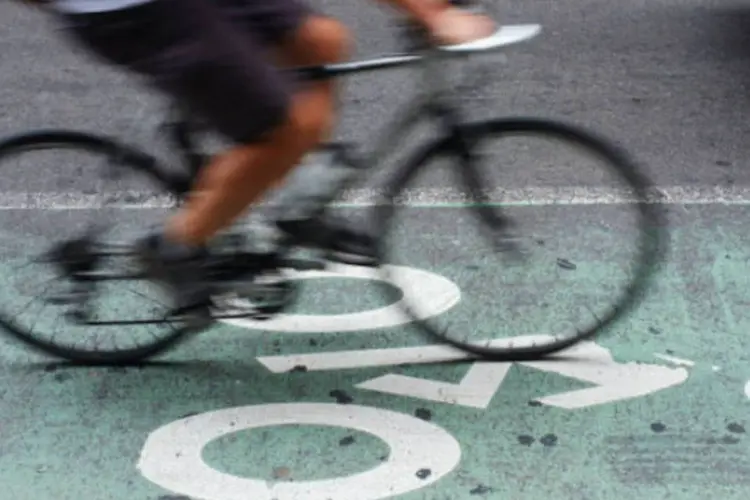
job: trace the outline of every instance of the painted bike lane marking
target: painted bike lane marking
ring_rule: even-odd
[[[461,447],[450,433],[433,423],[429,424],[410,415],[380,408],[324,403],[290,403],[246,406],[208,412],[169,423],[150,434],[142,451],[138,466],[144,477],[168,490],[204,500],[236,500],[250,498],[264,500],[379,500],[424,488],[452,471],[460,463]],[[617,363],[609,350],[592,342],[584,342],[566,351],[565,356],[574,359],[513,363],[474,362],[460,382],[454,384],[398,374],[388,374],[357,384],[357,388],[486,410],[514,363],[590,383],[591,387],[538,398],[539,403],[567,410],[574,410],[648,395],[683,383],[688,377],[687,369],[637,363]],[[392,450],[386,463],[363,473],[323,480],[291,483],[274,483],[227,474],[214,469],[202,460],[202,450],[208,443],[229,433],[277,425],[329,425],[357,430],[377,436]],[[471,359],[471,355],[451,347],[433,346],[375,349],[259,357],[258,361],[272,372],[282,374],[303,364],[309,372]],[[360,331],[364,314],[378,325],[395,326],[406,324],[409,319],[394,304],[380,309],[344,315],[284,315],[272,321],[227,321],[237,326],[288,333],[309,332],[312,324],[323,333]],[[460,289],[447,278],[419,269],[396,267],[390,272],[397,277],[417,278],[426,295],[440,298],[420,307],[423,319],[447,311],[460,301]],[[334,277],[381,278],[370,269],[341,265],[331,270],[300,273],[299,278]],[[537,335],[494,340],[495,345],[538,341],[546,337]],[[429,468],[432,472],[428,480],[415,476],[415,470]],[[389,282],[398,287],[398,278]]]

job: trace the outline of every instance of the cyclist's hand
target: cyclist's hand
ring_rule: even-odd
[[[454,7],[450,7],[443,10],[431,20],[428,28],[436,42],[442,45],[452,45],[470,42],[479,39],[489,36],[496,30],[496,23],[490,18],[486,16],[472,13]]]

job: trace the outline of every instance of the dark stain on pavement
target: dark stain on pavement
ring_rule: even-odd
[[[344,391],[338,389],[330,391],[329,395],[336,399],[337,404],[348,404],[353,402],[353,398]]]
[[[656,433],[660,433],[665,431],[666,427],[663,423],[659,422],[655,422],[650,425],[651,430]]]
[[[518,443],[525,446],[530,446],[534,443],[535,439],[535,438],[529,435],[519,435],[517,439],[518,439]]]
[[[487,494],[492,492],[492,488],[489,487],[481,484],[470,490],[470,495],[482,495]]]
[[[570,270],[575,270],[578,268],[575,264],[568,260],[563,258],[558,258],[557,260],[557,264],[561,269]]]
[[[432,418],[432,414],[430,410],[423,408],[418,408],[415,412],[416,417],[425,421],[430,421]]]
[[[431,474],[431,470],[426,468],[422,468],[424,469],[420,469],[416,472],[416,476],[421,479],[425,479],[429,477]]]
[[[548,447],[552,447],[556,445],[558,440],[558,437],[554,434],[547,434],[541,438],[540,441],[544,446]]]
[[[339,445],[342,446],[348,446],[354,443],[355,442],[355,438],[354,437],[350,435],[343,438],[339,441]]]
[[[738,423],[735,422],[728,424],[727,429],[730,432],[738,434],[741,434],[746,432],[745,428],[740,424]]]

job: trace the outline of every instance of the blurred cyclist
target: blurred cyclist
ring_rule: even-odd
[[[317,13],[299,0],[22,0],[51,7],[73,38],[105,61],[145,77],[147,83],[172,96],[235,144],[217,156],[200,172],[196,185],[183,207],[158,232],[138,242],[139,253],[152,278],[172,290],[176,309],[184,311],[206,304],[212,292],[203,262],[206,243],[219,231],[227,227],[253,203],[283,179],[302,158],[327,138],[334,125],[336,96],[334,81],[301,82],[289,77],[289,73],[276,68],[329,64],[343,61],[349,57],[350,33],[340,22]],[[438,44],[460,44],[487,36],[496,29],[491,19],[455,8],[446,0],[379,0],[399,8],[427,30]]]

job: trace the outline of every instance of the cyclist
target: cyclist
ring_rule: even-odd
[[[334,81],[301,82],[290,77],[278,68],[336,63],[348,58],[350,45],[349,32],[340,22],[317,13],[299,0],[22,0],[51,7],[70,35],[102,60],[138,74],[156,88],[172,96],[233,142],[234,146],[216,156],[199,175],[196,186],[183,207],[166,222],[164,228],[138,242],[138,252],[151,278],[172,290],[176,310],[186,311],[206,304],[212,291],[203,261],[206,257],[205,244],[219,231],[228,226],[251,205],[279,182],[305,155],[325,140],[333,127],[336,95]],[[487,36],[495,29],[492,19],[457,9],[446,0],[379,0],[401,10],[424,27],[439,44],[463,43]]]

